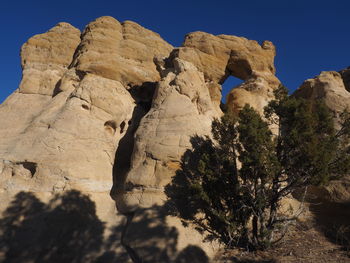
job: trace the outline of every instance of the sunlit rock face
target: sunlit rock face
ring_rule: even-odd
[[[122,218],[116,216],[115,202],[108,196],[114,182],[112,173],[116,151],[119,141],[125,136],[139,103],[150,100],[146,91],[139,91],[137,86],[147,82],[157,82],[160,78],[152,59],[157,55],[167,56],[173,48],[158,35],[132,22],[120,23],[112,17],[102,17],[90,23],[83,32],[66,23],[60,23],[45,33],[30,38],[21,48],[21,57],[23,76],[19,87],[0,107],[1,124],[0,129],[0,211],[6,210],[19,192],[30,192],[38,198],[37,202],[47,202],[61,193],[74,190],[88,195],[95,204],[96,214],[101,221],[107,223],[106,230],[112,225],[120,223]],[[142,98],[138,98],[139,94],[146,93]],[[138,115],[145,114],[140,109]]]
[[[305,80],[301,86],[294,92],[294,96],[301,97],[307,99],[315,100],[322,99],[335,115],[338,118],[340,114],[345,109],[349,108],[350,104],[350,93],[346,88],[345,84],[348,80],[346,77],[347,70],[345,70],[340,73],[333,71],[325,71],[320,74],[314,78]]]
[[[232,112],[236,113],[248,103],[260,112],[271,98],[273,98],[273,90],[279,86],[280,82],[275,76],[275,69],[274,64],[275,48],[271,41],[264,41],[261,45],[255,41],[240,37],[225,35],[220,35],[216,36],[202,32],[195,32],[186,35],[183,46],[173,52],[175,56],[193,63],[199,70],[203,72],[207,83],[212,83],[211,93],[214,101],[217,105],[220,104],[221,96],[215,95],[221,92],[221,85],[230,75],[243,80],[243,83],[231,90],[226,99],[228,110]]]
[[[124,191],[116,191],[116,198],[117,204],[121,210],[132,211],[140,207],[146,207],[152,204],[159,204],[165,201],[163,189],[169,182],[179,166],[180,157],[190,146],[189,140],[194,134],[203,135],[210,135],[211,122],[213,118],[221,116],[222,112],[220,108],[221,94],[221,85],[230,75],[240,78],[245,81],[229,93],[227,100],[228,110],[237,113],[245,104],[249,104],[262,113],[263,109],[273,97],[273,91],[278,87],[280,83],[274,74],[275,70],[273,63],[275,52],[275,48],[271,42],[267,41],[260,45],[255,41],[239,37],[223,35],[216,36],[202,32],[195,32],[187,35],[182,46],[173,50],[169,57],[162,58],[158,56],[155,60],[162,78],[157,84],[150,111],[144,116],[136,133],[134,150],[131,157],[130,169],[124,176]]]
[[[273,63],[276,50],[271,42],[266,41],[261,45],[254,41],[239,37],[223,35],[216,36],[201,32],[187,34],[182,47],[174,48],[155,33],[133,22],[127,21],[122,23],[111,17],[101,17],[88,24],[83,32],[66,23],[60,23],[45,33],[30,38],[21,48],[21,59],[23,75],[19,88],[0,106],[0,189],[0,210],[12,218],[13,205],[32,204],[37,214],[33,218],[49,217],[46,221],[52,225],[58,208],[66,211],[77,210],[81,201],[85,210],[81,212],[91,219],[98,229],[89,229],[94,233],[114,239],[118,242],[122,239],[127,251],[107,243],[88,257],[84,257],[84,262],[96,260],[96,255],[103,256],[100,252],[107,249],[114,253],[136,253],[138,257],[155,262],[159,260],[171,262],[195,251],[204,261],[215,253],[215,245],[202,240],[202,236],[192,228],[184,228],[178,218],[163,213],[162,207],[166,199],[164,189],[179,167],[181,157],[185,151],[191,147],[190,140],[193,135],[210,135],[212,120],[221,116],[221,85],[230,75],[242,79],[243,83],[231,91],[227,98],[228,110],[237,113],[247,102],[261,112],[279,84]],[[120,213],[128,214],[127,233],[121,223],[123,217],[117,214],[116,205]],[[9,247],[0,253],[0,257],[21,249]],[[173,243],[170,250],[163,246],[170,237]],[[148,248],[152,248],[157,252],[151,255]],[[29,212],[22,215],[25,223]],[[70,218],[63,222],[74,220],[69,211]],[[160,235],[158,229],[164,229],[164,234]],[[75,205],[69,206],[70,199]],[[40,234],[35,240],[41,240]]]

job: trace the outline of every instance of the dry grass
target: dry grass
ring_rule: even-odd
[[[253,252],[248,252],[236,249],[232,250],[225,250],[218,256],[214,262],[226,263],[230,262],[245,263],[334,263],[350,263],[350,209],[344,210],[343,206],[339,207],[341,211],[336,212],[333,205],[333,213],[329,214],[330,203],[326,205],[327,211],[326,223],[323,219],[324,214],[320,213],[323,208],[318,207],[317,212],[312,212],[310,219],[305,222],[298,222],[291,227],[290,231],[283,241],[275,247],[265,251]]]

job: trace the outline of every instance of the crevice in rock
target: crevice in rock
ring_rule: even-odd
[[[76,69],[75,68],[75,72],[77,76],[78,76],[80,81],[83,80],[83,79],[87,73],[87,72]]]
[[[53,98],[64,90],[61,89],[62,79],[62,77],[55,85],[55,87],[53,91],[52,98]],[[75,73],[78,77],[80,82],[81,82],[87,73],[83,71],[75,69]],[[74,84],[73,85],[74,87]]]
[[[114,200],[118,194],[123,192],[125,185],[126,176],[130,168],[132,155],[134,146],[134,137],[135,133],[138,128],[142,118],[144,117],[151,108],[154,93],[156,86],[156,82],[146,82],[141,85],[132,87],[128,90],[134,99],[136,103],[131,119],[128,121],[128,125],[126,131],[125,130],[126,123],[120,125],[121,130],[120,132],[125,134],[120,140],[116,151],[113,169],[113,186],[111,191],[111,195]]]
[[[156,88],[157,82],[144,82],[142,85],[138,86],[133,86],[128,90],[133,99],[135,100],[137,105],[143,108],[146,113],[150,110],[152,103],[154,93]]]
[[[130,246],[125,241],[130,224],[131,224],[134,217],[134,213],[127,213],[129,214],[125,214],[126,218],[126,222],[123,228],[123,230],[121,236],[121,244],[125,249],[133,263],[141,263],[143,262],[141,258],[134,249]]]
[[[60,88],[62,80],[60,79],[55,85],[55,87],[53,91],[52,98],[59,94],[62,90]]]
[[[125,185],[126,177],[131,165],[131,159],[135,142],[134,136],[142,119],[151,108],[154,93],[156,86],[156,82],[146,82],[142,85],[132,87],[128,90],[135,101],[136,102],[131,119],[128,121],[128,125],[126,131],[124,130],[126,126],[126,122],[124,120],[120,125],[120,133],[125,133],[123,137],[120,140],[115,155],[113,170],[113,185],[110,193],[112,198],[116,199],[118,195],[122,194],[128,186]],[[133,263],[142,263],[143,261],[133,248],[125,241],[129,227],[134,217],[134,213],[126,213],[126,223],[123,229],[121,237],[121,245],[124,247]]]

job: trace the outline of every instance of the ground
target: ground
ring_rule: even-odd
[[[291,228],[289,233],[281,243],[265,251],[253,252],[242,251],[236,249],[222,251],[217,257],[214,262],[226,263],[230,262],[245,263],[333,263],[350,263],[350,203],[335,203],[329,202],[327,203],[321,203],[309,204],[309,212],[307,217],[297,222]]]

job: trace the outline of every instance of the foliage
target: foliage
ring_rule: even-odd
[[[296,218],[296,214],[280,214],[281,200],[297,190],[306,189],[310,185],[322,185],[349,172],[350,168],[349,142],[350,134],[350,120],[348,112],[344,112],[339,123],[339,129],[335,129],[331,112],[322,101],[309,101],[289,96],[287,91],[282,85],[275,93],[275,98],[265,109],[264,119],[252,108],[246,104],[237,117],[226,114],[219,120],[214,120],[212,124],[212,138],[194,136],[191,141],[193,148],[185,153],[181,162],[181,167],[171,184],[167,186],[166,191],[175,214],[179,215],[184,221],[193,223],[199,231],[207,233],[207,238],[217,239],[229,246],[245,246],[256,249],[263,249],[281,240],[287,228],[288,223]],[[271,131],[276,129],[276,135]]]

